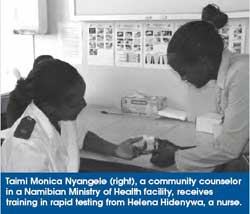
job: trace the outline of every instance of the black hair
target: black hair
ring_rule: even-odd
[[[68,63],[57,59],[53,59],[51,60],[47,60],[40,63],[36,65],[33,69],[33,75],[29,76],[26,80],[26,90],[30,91],[31,97],[35,104],[39,106],[40,104],[45,102],[51,105],[56,106],[61,104],[61,101],[64,96],[65,92],[75,84],[78,82],[83,86],[85,91],[85,83],[83,79],[76,69]]]
[[[63,61],[56,59],[51,58],[43,61],[35,65],[32,70],[29,74],[26,79],[21,79],[18,81],[15,89],[12,93],[12,104],[9,104],[8,106],[10,114],[10,119],[12,124],[8,123],[8,126],[12,125],[22,114],[26,108],[32,101],[41,109],[42,109],[44,105],[48,105],[56,107],[62,104],[64,95],[74,84],[79,83],[83,86],[85,92],[86,86],[84,80],[75,68],[69,64]],[[8,111],[7,116],[8,118]]]
[[[228,22],[228,18],[227,14],[223,13],[217,5],[213,4],[208,4],[207,6],[203,8],[202,13],[202,20],[205,21],[212,23],[218,29],[222,28]]]
[[[30,103],[30,98],[29,100],[26,91],[26,85],[25,87],[26,81],[25,82],[24,78],[20,78],[17,82],[15,89],[10,93],[7,109],[7,127],[11,127],[16,120],[20,117],[26,108],[29,103]],[[34,60],[33,64],[33,68],[37,65],[42,62],[53,59],[54,58],[50,55],[40,55]],[[33,71],[33,69],[29,72],[27,78],[32,75]]]
[[[39,56],[34,60],[33,64],[33,68],[38,64],[46,60],[50,60],[54,58],[50,55],[41,55]]]
[[[210,6],[206,6],[203,11],[207,16],[211,22],[205,21],[195,21],[189,22],[181,26],[174,34],[168,46],[167,53],[168,60],[168,64],[175,70],[179,73],[181,77],[185,76],[188,81],[194,85],[199,88],[205,85],[209,80],[217,78],[218,70],[221,62],[222,54],[224,47],[224,43],[222,38],[218,32],[218,25],[213,21],[217,20],[216,18],[212,19],[213,16],[209,12],[211,8]],[[219,16],[217,12],[215,16]]]

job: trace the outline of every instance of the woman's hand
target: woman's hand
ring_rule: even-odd
[[[124,141],[119,145],[117,147],[115,151],[115,156],[125,159],[131,160],[132,159],[136,157],[140,154],[145,150],[147,146],[146,142],[141,142],[144,143],[140,146],[135,146],[134,144],[144,140],[143,139],[142,135],[141,137],[137,137],[128,139]]]
[[[169,141],[168,140],[156,139],[155,147],[153,153],[152,152],[151,162],[155,165],[161,167],[167,167],[173,165],[175,162],[175,152],[180,148]]]

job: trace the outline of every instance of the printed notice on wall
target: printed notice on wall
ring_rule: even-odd
[[[82,27],[81,23],[59,23],[58,26],[58,36],[59,44],[58,55],[61,59],[73,64],[82,64]]]
[[[230,23],[224,27],[220,30],[220,34],[221,34],[224,40],[225,47],[227,47],[232,51],[236,53],[241,53],[239,54],[245,53],[245,35],[246,27],[244,23],[237,22],[239,23],[233,22],[235,23]]]
[[[142,65],[142,24],[138,23],[120,23],[116,25],[116,50],[115,61],[117,66],[139,67],[143,66]]]
[[[92,23],[88,25],[88,46],[87,44],[88,53],[87,57],[89,66],[90,65],[113,65],[114,63],[114,28],[113,24],[109,23],[104,23],[106,24],[100,23]]]
[[[145,67],[150,67],[163,68],[167,66],[167,56],[166,56],[168,44],[174,32],[174,30],[173,23],[159,22],[161,23],[148,23],[145,25],[144,38],[144,63]]]

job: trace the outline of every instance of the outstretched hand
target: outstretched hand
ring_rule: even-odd
[[[145,142],[144,141],[142,146],[135,146],[134,144],[139,142],[143,140],[143,137],[141,136],[139,137],[131,138],[124,141],[116,148],[115,153],[116,156],[121,158],[130,160],[138,156],[141,152],[145,150],[147,146]]]

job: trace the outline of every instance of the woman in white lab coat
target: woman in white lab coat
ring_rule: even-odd
[[[194,142],[195,148],[183,150],[174,149],[168,154],[161,154],[160,160],[164,156],[168,156],[173,158],[172,162],[175,162],[178,169],[184,171],[212,171],[217,167],[227,163],[232,163],[233,160],[239,160],[244,152],[245,148],[248,148],[249,132],[249,60],[248,55],[242,55],[233,53],[227,49],[224,49],[224,45],[223,40],[217,30],[227,24],[227,15],[214,5],[208,5],[203,10],[202,17],[202,21],[194,21],[185,24],[178,29],[173,36],[169,44],[167,52],[168,60],[168,64],[186,81],[198,88],[205,86],[211,80],[216,80],[216,89],[217,107],[218,113],[222,114],[224,119],[221,134],[213,141],[207,144]],[[235,171],[240,170],[241,165],[227,170]]]
[[[137,153],[132,144],[142,138],[126,140],[118,146],[104,140],[91,132],[87,132],[76,125],[75,120],[80,112],[86,105],[84,97],[85,91],[85,83],[83,79],[74,67],[67,63],[56,59],[48,59],[36,65],[26,79],[22,79],[18,83],[19,92],[22,92],[23,103],[26,103],[27,107],[22,114],[11,127],[8,132],[7,137],[2,146],[2,161],[1,165],[2,171],[6,172],[77,172],[79,168],[79,149],[83,147],[92,151],[98,152],[123,158],[130,159],[137,155]]]

